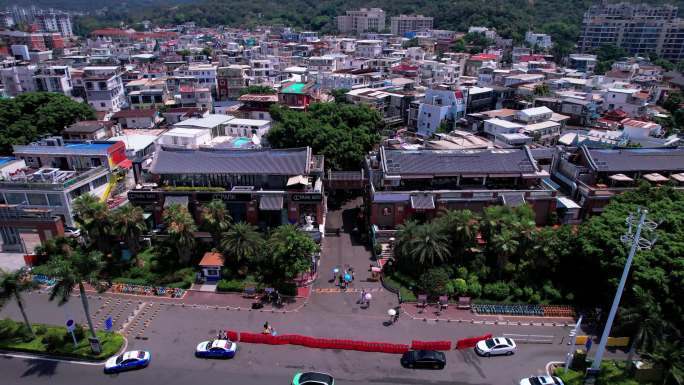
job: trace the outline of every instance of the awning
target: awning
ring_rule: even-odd
[[[188,196],[180,196],[166,195],[164,201],[164,208],[171,206],[169,205],[177,204],[187,208],[188,202],[189,201]]]
[[[415,195],[410,197],[411,204],[411,208],[419,210],[428,210],[435,209],[434,195],[424,194],[421,195]]]
[[[130,169],[132,166],[132,161],[129,159],[125,159],[117,165],[119,168]]]
[[[643,175],[643,178],[651,182],[658,183],[667,182],[668,180],[669,179],[660,174],[656,173],[650,173],[652,174],[647,174]]]
[[[525,202],[524,193],[504,193],[499,196],[503,204],[510,207],[516,207],[525,204]]]
[[[259,204],[259,209],[266,211],[280,211],[283,207],[283,196],[279,195],[267,195],[265,196],[261,196]]]
[[[610,177],[608,178],[615,181],[625,182],[629,182],[633,181],[633,179],[623,174],[616,174],[608,176]]]
[[[299,176],[294,176],[289,178],[287,182],[287,186],[298,185],[307,185],[308,183],[308,178],[302,175],[297,175]]]
[[[678,182],[684,182],[684,173],[676,173],[678,174],[673,174],[669,177],[672,179]]]

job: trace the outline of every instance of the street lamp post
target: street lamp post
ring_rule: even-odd
[[[645,219],[649,211],[640,209],[636,212],[640,217],[633,234],[634,218],[633,214],[630,214],[626,221],[628,228],[627,232],[621,237],[621,241],[631,246],[615,296],[602,335],[592,366],[587,372],[587,378],[594,378],[600,370],[600,366],[607,342],[617,311],[635,253],[639,250],[650,249],[657,239],[649,240],[641,237],[642,230],[653,231],[659,224]]]

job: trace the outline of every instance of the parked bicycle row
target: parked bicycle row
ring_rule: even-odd
[[[118,293],[153,296],[162,296],[172,298],[181,298],[185,292],[182,288],[170,288],[162,287],[144,286],[134,285],[119,283],[114,283],[111,287],[111,292]]]

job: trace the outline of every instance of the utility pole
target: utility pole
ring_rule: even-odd
[[[657,237],[650,240],[641,237],[642,230],[651,231],[655,230],[659,224],[646,219],[648,211],[644,209],[639,209],[636,216],[640,216],[634,232],[633,231],[635,216],[631,213],[626,221],[628,227],[627,231],[621,238],[622,242],[631,245],[630,251],[624,267],[623,271],[602,335],[599,346],[596,351],[596,355],[591,367],[587,372],[587,379],[594,379],[598,374],[600,370],[600,366],[607,342],[617,311],[635,253],[639,250],[650,249],[656,241]]]
[[[571,331],[569,336],[572,337],[568,343],[570,345],[569,350],[566,356],[565,371],[567,372],[573,356],[573,351],[575,348],[577,334],[580,330],[580,327],[582,322],[583,316],[580,316],[573,330]]]

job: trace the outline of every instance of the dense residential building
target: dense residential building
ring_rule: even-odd
[[[226,100],[234,100],[241,96],[241,91],[249,85],[249,80],[248,73],[251,66],[234,64],[224,67],[218,67],[217,72],[217,100],[221,101]]]
[[[84,68],[83,79],[87,102],[97,111],[101,111],[116,112],[127,106],[127,104],[122,81],[120,68],[117,66],[91,66]]]
[[[345,15],[337,16],[337,27],[339,32],[346,33],[360,34],[371,31],[372,32],[383,32],[385,29],[385,13],[382,9],[376,8],[362,8],[358,10],[347,10]]]
[[[0,182],[0,192],[4,203],[29,208],[50,209],[54,215],[58,215],[67,226],[74,226],[72,201],[84,193],[90,193],[103,198],[108,190],[106,185],[113,180],[112,172],[126,165],[125,146],[123,142],[64,142],[61,137],[52,137],[39,142],[23,146],[14,146],[14,156],[25,163],[25,167],[17,170]]]
[[[453,127],[456,121],[464,117],[466,102],[464,94],[461,90],[446,90],[430,89],[426,91],[423,102],[419,106],[417,125],[417,134],[421,136],[429,137],[437,131],[441,124],[445,124],[448,127]]]
[[[71,96],[73,88],[73,84],[71,78],[69,66],[47,66],[39,69],[34,77],[36,83],[36,87],[38,91],[52,92],[61,93],[68,96]]]
[[[433,29],[433,17],[428,17],[421,15],[401,15],[397,16],[391,17],[391,33],[400,36],[404,36],[408,33],[424,31]]]
[[[673,60],[679,60],[684,58],[684,20],[678,18],[678,8],[670,5],[655,5],[620,3],[614,4],[604,3],[589,8],[584,15],[582,30],[578,43],[578,47],[581,52],[590,52],[603,45],[613,45],[621,47],[631,54],[648,56],[649,53],[654,53],[666,59]]]
[[[21,93],[34,91],[38,90],[34,77],[37,70],[37,65],[19,65],[7,68],[0,69],[0,76],[5,93],[9,96],[16,96]]]
[[[538,33],[531,31],[527,31],[525,35],[525,41],[528,45],[532,47],[536,47],[540,49],[549,49],[552,45],[552,41],[550,36],[546,34]]]

